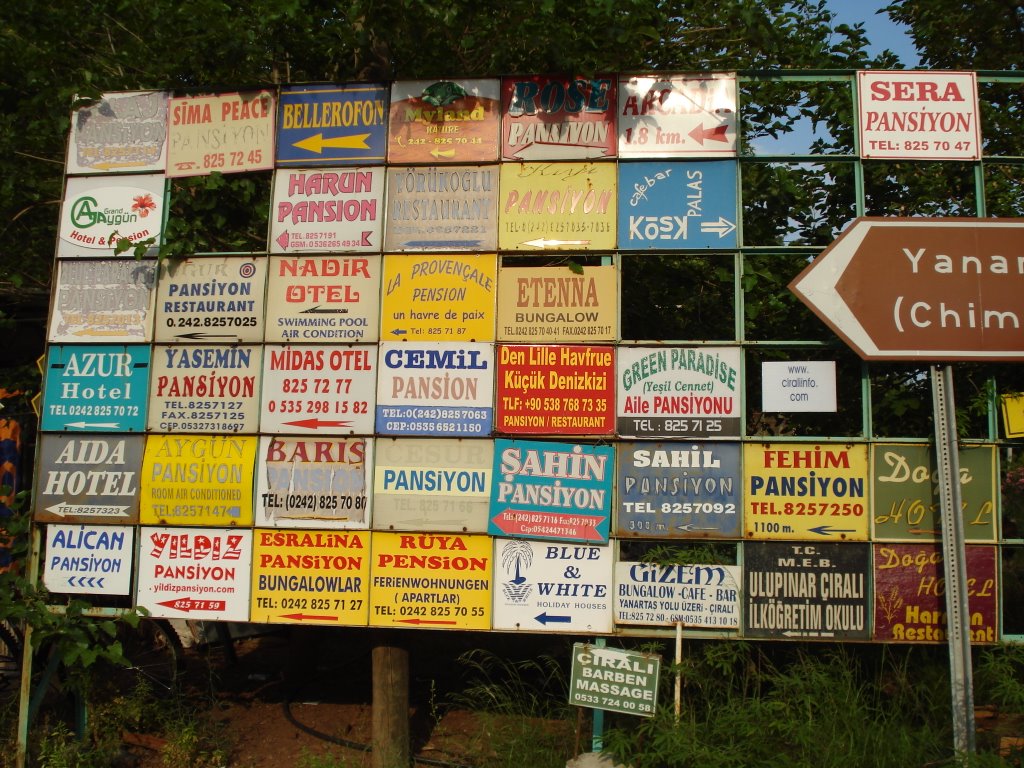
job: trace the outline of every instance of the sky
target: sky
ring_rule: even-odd
[[[835,23],[855,24],[863,21],[866,34],[871,44],[868,48],[869,54],[874,55],[880,53],[887,48],[895,52],[900,58],[906,68],[915,68],[919,62],[905,25],[898,25],[891,21],[886,13],[875,13],[889,4],[888,0],[829,0],[828,6],[836,15]]]

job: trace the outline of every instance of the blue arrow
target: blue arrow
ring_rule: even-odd
[[[554,615],[550,616],[543,612],[543,613],[535,617],[535,620],[545,625],[548,623],[567,623],[571,622],[571,616],[556,616]]]
[[[403,329],[396,329],[392,331],[392,334],[398,336],[407,334],[407,331]]]
[[[812,532],[824,536],[830,535],[834,533],[851,533],[856,532],[856,529],[835,529],[827,525],[823,525],[815,528],[808,529]]]
[[[404,247],[417,247],[421,248],[438,247],[481,247],[481,241],[463,240],[423,240],[419,241],[408,241],[404,243]]]

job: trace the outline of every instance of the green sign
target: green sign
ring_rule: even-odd
[[[596,647],[588,644],[575,643],[573,649],[569,699],[569,704],[623,713],[651,717],[655,714],[661,658],[657,655],[617,649]]]
[[[872,446],[872,474],[874,494],[873,539],[879,541],[904,541],[927,542],[940,540],[939,511],[936,462],[933,450],[928,445],[879,443]],[[965,540],[972,542],[995,542],[996,459],[994,446],[967,446],[959,449],[960,483]]]

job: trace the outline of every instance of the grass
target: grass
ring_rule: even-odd
[[[938,768],[944,766],[999,768],[1021,765],[1020,756],[1000,757],[995,751],[998,741],[979,738],[979,754],[958,762],[953,758],[949,702],[948,656],[945,647],[688,641],[682,665],[665,664],[658,712],[653,719],[606,713],[605,752],[633,768],[734,768],[741,765],[762,768]],[[569,653],[514,660],[479,648],[461,655],[461,685],[447,693],[431,688],[430,705],[436,743],[444,746],[447,761],[482,768],[560,768],[590,740],[586,712],[567,705]],[[156,696],[143,677],[132,690],[121,692],[94,687],[88,738],[79,743],[63,720],[51,715],[34,729],[35,768],[110,768],[123,751],[122,731],[158,734],[165,740],[160,757],[164,768],[230,768],[222,734],[215,733],[207,713],[194,711],[195,699]],[[1024,648],[1017,646],[975,648],[975,701],[1024,714]],[[0,768],[13,768],[16,699],[0,699]],[[295,761],[296,768],[349,768],[360,763],[329,753],[304,752]],[[672,702],[675,672],[683,678],[682,707],[677,719]]]

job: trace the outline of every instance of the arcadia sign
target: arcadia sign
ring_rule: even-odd
[[[865,360],[998,361],[1024,361],[1024,219],[894,218],[859,218],[788,285],[791,290]]]

